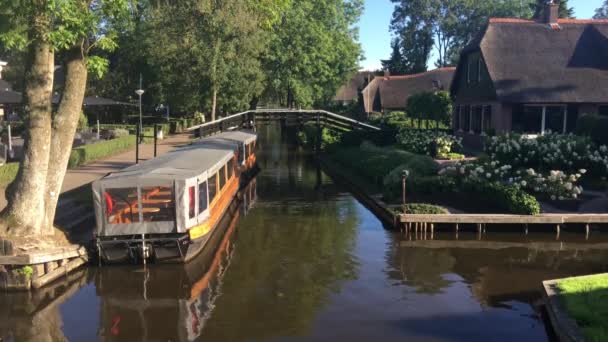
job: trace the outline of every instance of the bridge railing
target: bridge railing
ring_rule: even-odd
[[[293,119],[295,115],[295,120],[301,123],[316,120],[318,123],[336,127],[344,130],[361,129],[375,131],[380,131],[381,129],[375,126],[340,115],[323,110],[300,110],[278,109],[257,109],[234,114],[209,122],[198,125],[188,128],[188,131],[199,131],[201,136],[205,136],[240,126],[249,126],[253,125],[258,117],[263,120],[282,120]],[[308,115],[310,118],[303,118]]]

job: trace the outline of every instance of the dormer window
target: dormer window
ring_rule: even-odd
[[[479,83],[480,79],[480,68],[481,70],[480,62],[480,58],[478,54],[471,54],[468,59],[467,68],[467,83],[470,84],[475,84]]]

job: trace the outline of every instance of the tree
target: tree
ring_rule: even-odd
[[[127,0],[66,0],[59,2],[51,0],[14,1],[0,0],[3,21],[6,25],[0,37],[9,48],[23,48],[28,52],[25,66],[24,97],[26,129],[25,134],[24,153],[16,179],[7,189],[8,206],[3,210],[0,235],[50,235],[54,232],[53,223],[58,197],[62,186],[84,96],[89,70],[94,74],[100,74],[107,65],[102,58],[89,54],[97,49],[111,49],[115,47],[111,31],[112,23],[127,11]],[[57,110],[53,114],[51,104],[54,68],[56,56],[63,62],[66,72],[66,80]]]
[[[326,102],[334,96],[336,91],[358,68],[358,63],[361,57],[361,49],[357,40],[358,32],[355,26],[361,14],[363,5],[361,0],[302,0],[294,1],[273,30],[268,49],[264,59],[264,66],[268,79],[265,95],[267,99],[289,107],[309,107],[316,103]]]
[[[418,128],[421,128],[421,124],[422,120],[426,120],[428,129],[428,121],[435,121],[435,127],[438,128],[440,122],[449,125],[451,120],[452,106],[452,101],[448,91],[439,91],[437,92],[423,92],[410,96],[407,103],[406,109],[408,116],[418,120]]]
[[[469,42],[483,29],[490,17],[529,17],[532,13],[527,5],[523,6],[521,0],[476,1],[471,0],[391,0],[396,4],[391,25],[392,33],[401,40],[402,62],[406,67],[407,73],[426,71],[426,65],[434,47],[438,57],[436,67],[443,67],[455,64],[462,49]]]
[[[608,0],[605,0],[603,4],[600,8],[596,9],[595,14],[593,18],[596,19],[608,19]]]
[[[559,18],[574,18],[574,9],[568,6],[568,0],[555,0],[559,2]],[[532,17],[534,19],[541,19],[543,15],[545,6],[546,6],[547,0],[536,0],[536,3],[529,4],[534,13]]]
[[[391,54],[390,59],[381,61],[383,69],[389,71],[393,75],[401,75],[407,72],[403,64],[403,58],[401,50],[401,42],[399,38],[394,38],[391,44],[392,49],[393,49]]]

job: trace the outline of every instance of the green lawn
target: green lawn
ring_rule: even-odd
[[[560,291],[560,296],[570,316],[574,318],[585,334],[587,339],[591,341],[608,341],[608,274],[597,275],[567,279],[560,281],[557,285]]]

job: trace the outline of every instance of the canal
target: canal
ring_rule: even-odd
[[[276,341],[342,340],[359,341],[443,340],[474,341],[541,341],[550,339],[539,305],[541,280],[604,271],[608,269],[608,249],[603,248],[608,239],[593,235],[588,242],[584,236],[563,234],[557,242],[554,235],[489,234],[481,236],[471,233],[408,236],[387,231],[376,217],[343,188],[320,170],[310,156],[298,151],[276,127],[262,126],[260,130],[259,161],[262,170],[248,191],[247,202],[234,220],[208,272],[196,261],[187,265],[118,266],[83,269],[48,289],[32,294],[0,294],[0,341],[90,341],[94,340],[127,341]]]

